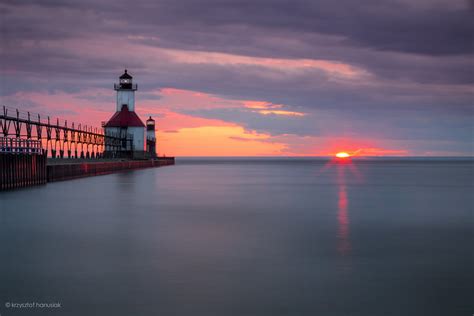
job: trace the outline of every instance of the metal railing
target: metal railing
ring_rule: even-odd
[[[14,138],[21,140],[38,141],[42,146],[45,153],[53,158],[85,158],[102,156],[105,150],[113,152],[124,151],[124,144],[133,142],[128,136],[121,133],[110,133],[105,134],[101,129],[79,124],[76,127],[74,123],[68,124],[68,120],[51,120],[49,116],[43,117],[39,114],[34,114],[30,112],[25,112],[3,106],[0,116],[0,137],[9,138]]]
[[[41,141],[38,140],[24,139],[0,137],[0,153],[12,153],[35,154],[43,154],[43,150],[42,146]]]
[[[131,90],[136,91],[138,88],[137,84],[125,83],[119,84],[121,83],[115,83],[114,86],[114,90],[120,90],[122,89],[127,90]]]

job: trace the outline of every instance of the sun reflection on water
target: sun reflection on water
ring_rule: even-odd
[[[343,256],[349,255],[351,251],[350,230],[349,205],[348,190],[348,185],[347,178],[349,177],[357,182],[361,182],[362,177],[356,167],[350,159],[344,159],[340,160],[336,158],[336,159],[329,162],[328,167],[334,167],[336,172],[336,183],[338,192],[337,207],[337,252]]]
[[[345,255],[349,253],[351,247],[349,237],[349,226],[348,205],[348,201],[346,188],[345,184],[339,184],[338,199],[338,212],[337,216],[338,224],[338,244],[337,249],[340,254]]]

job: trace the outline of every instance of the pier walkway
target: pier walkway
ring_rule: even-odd
[[[82,177],[101,175],[126,170],[174,165],[174,157],[166,158],[156,157],[155,152],[135,152],[131,155],[127,149],[133,137],[127,134],[104,133],[101,129],[79,124],[69,124],[66,120],[54,119],[36,114],[21,111],[3,106],[0,112],[0,190],[7,190],[43,184],[48,182],[72,179]],[[113,159],[108,157],[123,157]]]

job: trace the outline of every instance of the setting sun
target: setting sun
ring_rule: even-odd
[[[336,155],[337,158],[347,158],[351,156],[346,152],[338,152]]]

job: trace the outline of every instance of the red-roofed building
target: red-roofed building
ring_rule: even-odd
[[[114,84],[114,88],[117,92],[116,105],[116,112],[104,125],[105,135],[112,135],[122,137],[127,137],[128,140],[122,144],[121,152],[129,152],[131,157],[141,156],[139,155],[145,152],[145,145],[147,148],[147,152],[152,150],[148,148],[155,146],[155,143],[148,145],[145,136],[145,125],[135,112],[135,92],[137,89],[137,85],[132,83],[133,77],[125,70],[124,74],[120,76],[118,84]],[[106,151],[110,151],[111,149],[106,146]],[[154,147],[153,152],[155,152]]]
[[[137,114],[133,111],[129,111],[127,104],[123,104],[121,109],[118,113],[117,111],[104,126],[105,128],[116,127],[122,128],[127,127],[145,127],[144,123],[140,119]]]

